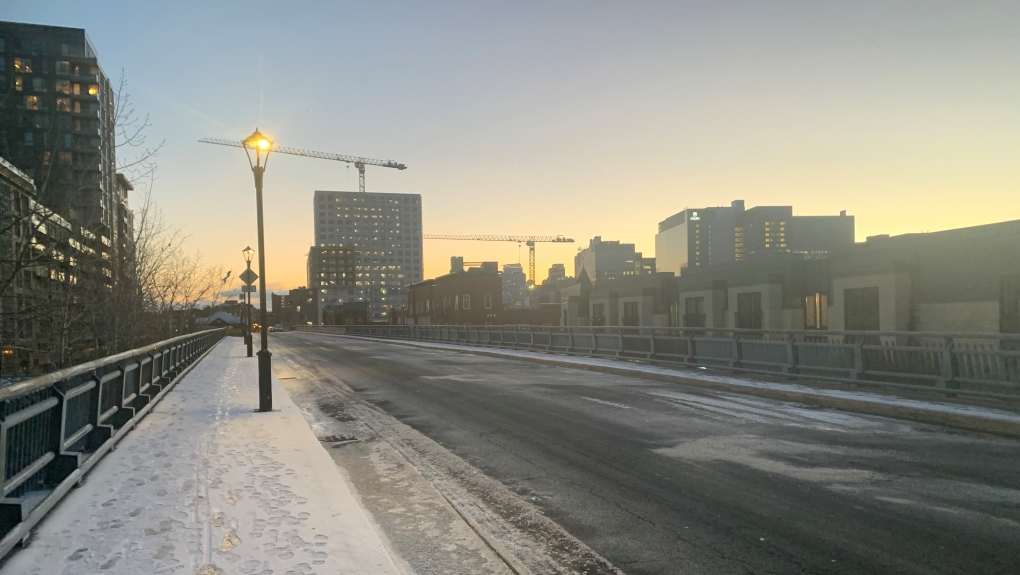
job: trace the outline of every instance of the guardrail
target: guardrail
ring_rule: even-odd
[[[303,332],[320,333],[335,335],[344,335],[347,326],[295,326],[294,330]]]
[[[682,366],[723,368],[728,370],[834,382],[871,383],[915,389],[924,388],[941,393],[1020,398],[1020,334],[976,334],[911,332],[791,331],[695,328],[548,327],[522,326],[442,326],[347,326],[346,334],[542,351],[573,355],[637,359]]]
[[[182,336],[0,388],[0,477],[3,481],[0,505],[0,558],[28,536],[30,529],[75,485],[80,482],[84,474],[129,431],[176,382],[185,370],[227,334],[224,328]]]

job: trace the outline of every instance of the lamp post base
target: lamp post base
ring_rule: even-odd
[[[259,412],[267,412],[272,411],[271,369],[271,357],[272,353],[266,349],[262,349],[257,352],[258,360],[259,386]]]

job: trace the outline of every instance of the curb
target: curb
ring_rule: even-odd
[[[840,398],[800,391],[744,386],[704,380],[677,375],[647,372],[623,367],[596,365],[581,365],[541,356],[529,357],[502,353],[486,348],[455,347],[443,348],[421,345],[414,341],[333,334],[317,334],[344,337],[432,350],[438,349],[504,359],[510,359],[573,369],[680,384],[764,398],[795,402],[818,407],[838,409],[843,411],[894,418],[973,432],[983,433],[1012,438],[1020,438],[1020,416],[1014,421],[897,405],[863,399]],[[823,389],[841,389],[828,384]],[[901,396],[888,397],[907,399]]]

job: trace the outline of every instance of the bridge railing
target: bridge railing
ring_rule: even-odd
[[[741,372],[779,375],[808,380],[883,384],[953,394],[1020,397],[1020,334],[976,334],[905,332],[803,331],[697,328],[482,326],[430,325],[422,326],[346,326],[346,334],[551,352],[571,355],[635,359],[693,367],[712,367]]]
[[[151,407],[177,380],[183,371],[226,335],[226,329],[217,329],[182,336],[0,388],[0,477],[3,481],[0,506],[0,558],[28,536],[29,531],[82,477]]]

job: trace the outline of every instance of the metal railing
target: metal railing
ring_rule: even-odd
[[[684,366],[713,367],[736,371],[777,375],[821,381],[871,383],[915,389],[922,388],[944,393],[1020,398],[1020,334],[976,334],[908,332],[788,331],[698,328],[546,327],[522,326],[441,326],[347,326],[346,335],[383,337],[552,352],[571,355],[637,359]]]
[[[0,505],[0,558],[26,538],[30,530],[83,476],[176,382],[184,371],[226,335],[226,329],[217,329],[182,336],[0,388],[0,477],[2,481],[2,499]]]

